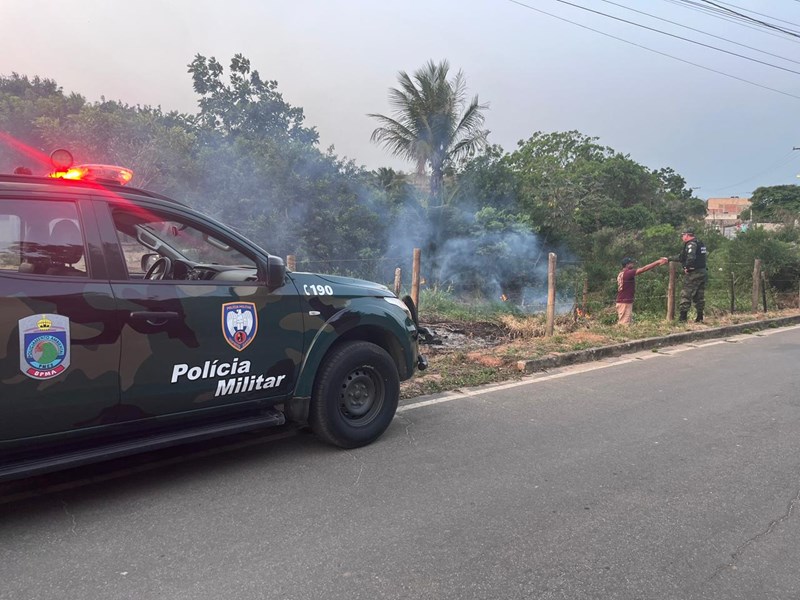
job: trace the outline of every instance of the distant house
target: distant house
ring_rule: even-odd
[[[732,237],[741,225],[742,222],[740,217],[742,212],[751,206],[751,202],[749,198],[741,198],[736,196],[725,198],[709,198],[707,202],[707,210],[705,220],[706,224],[712,226],[727,237]]]

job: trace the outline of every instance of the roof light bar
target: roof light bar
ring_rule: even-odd
[[[56,149],[50,156],[54,169],[48,176],[57,178],[123,185],[129,183],[133,176],[132,170],[124,167],[114,165],[92,164],[80,165],[73,167],[73,158],[70,152],[64,149]]]

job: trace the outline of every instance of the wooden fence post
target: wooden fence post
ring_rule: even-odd
[[[731,270],[730,275],[730,313],[734,315],[735,309],[735,281],[734,274]]]
[[[669,275],[667,295],[667,311],[666,318],[668,322],[674,320],[675,310],[675,290],[677,263],[675,262],[669,262]]]
[[[767,301],[766,292],[767,284],[765,272],[761,271],[761,289],[763,304],[763,312],[766,313],[767,311]]]
[[[758,308],[759,294],[759,290],[761,279],[761,259],[755,259],[754,265],[753,276],[752,298],[751,307],[752,312],[757,312]]]
[[[411,297],[419,313],[419,296],[420,276],[421,248],[414,248],[413,251],[412,274],[411,293]]]
[[[556,272],[557,254],[550,252],[548,260],[548,290],[546,316],[546,323],[545,336],[548,337],[552,336],[554,332],[555,306],[556,288]]]
[[[401,290],[401,268],[397,267],[395,270],[394,283],[394,291],[395,295],[399,297]]]
[[[296,269],[296,256],[292,254],[288,255],[287,254],[286,266],[289,271],[295,271]]]

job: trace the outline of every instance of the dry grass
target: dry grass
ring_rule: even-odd
[[[521,378],[521,374],[516,367],[517,361],[538,358],[543,356],[609,345],[626,341],[661,336],[694,329],[703,329],[800,314],[798,309],[760,313],[739,313],[732,315],[709,315],[704,324],[667,322],[662,320],[642,321],[627,327],[603,324],[600,317],[575,319],[572,315],[556,319],[553,337],[544,337],[545,321],[543,316],[525,316],[503,315],[494,321],[459,321],[450,325],[440,320],[436,323],[422,323],[432,327],[435,332],[438,327],[453,327],[462,332],[458,342],[440,345],[421,345],[421,351],[429,359],[429,368],[401,385],[401,396],[405,398]]]
[[[544,336],[546,323],[544,317],[523,317],[512,315],[501,315],[499,318],[500,323],[504,326],[509,333],[509,337],[521,339],[529,339]]]

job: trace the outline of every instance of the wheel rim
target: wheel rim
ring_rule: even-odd
[[[376,417],[384,403],[385,391],[383,380],[374,369],[367,367],[358,367],[347,374],[342,383],[341,387],[339,408],[342,415],[350,424],[360,426],[368,424]]]

